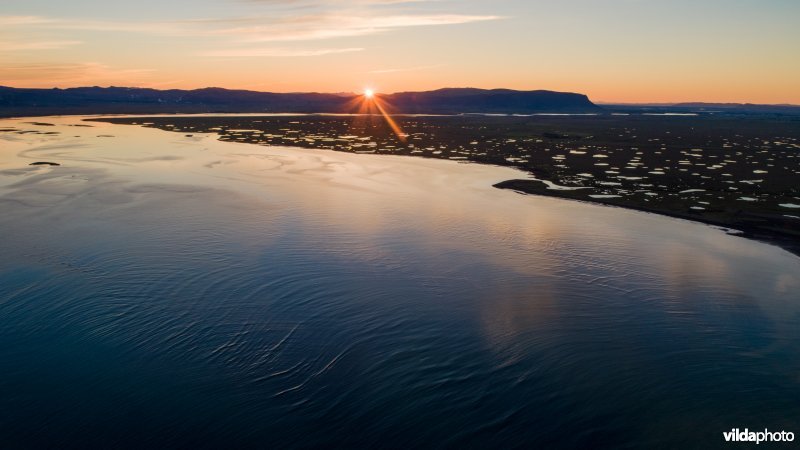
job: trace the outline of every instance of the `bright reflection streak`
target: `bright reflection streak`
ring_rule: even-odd
[[[398,125],[391,116],[387,113],[382,104],[382,100],[376,97],[373,97],[372,100],[394,133],[401,142],[405,143],[407,136]]]
[[[391,110],[391,105],[383,99],[371,89],[365,89],[364,94],[353,99],[348,110],[356,110],[357,114],[366,116],[379,114],[389,126],[394,134],[402,143],[406,143],[407,139],[407,135],[400,127],[387,110]]]

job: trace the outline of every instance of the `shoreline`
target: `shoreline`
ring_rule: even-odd
[[[800,221],[789,215],[790,211],[780,211],[755,204],[747,204],[742,207],[731,202],[700,208],[690,208],[699,198],[692,194],[690,204],[680,190],[688,186],[664,185],[649,188],[650,193],[630,190],[632,183],[626,182],[624,187],[631,195],[616,195],[615,187],[604,186],[615,183],[598,183],[588,186],[579,186],[566,173],[553,170],[553,166],[529,164],[520,165],[512,158],[504,158],[504,154],[484,156],[469,155],[453,157],[454,153],[436,154],[422,153],[412,147],[397,146],[388,150],[383,149],[381,144],[369,151],[358,150],[356,146],[325,145],[319,137],[311,141],[303,139],[303,131],[313,132],[317,135],[336,137],[334,126],[339,121],[348,122],[352,117],[318,116],[305,118],[318,120],[304,130],[296,125],[297,115],[290,114],[285,116],[258,116],[248,115],[232,117],[228,115],[188,116],[146,116],[84,117],[84,121],[134,125],[179,133],[212,133],[221,141],[245,143],[266,146],[278,145],[288,147],[331,150],[348,153],[392,154],[398,156],[414,156],[427,159],[440,159],[518,169],[536,179],[509,179],[492,184],[495,188],[512,190],[524,194],[539,195],[568,200],[576,200],[599,205],[612,206],[686,220],[721,228],[730,234],[774,245],[800,257]],[[297,129],[294,140],[278,139],[264,140],[265,131],[274,132],[275,124],[266,126],[265,121],[252,119],[271,119],[282,127]],[[494,122],[496,118],[467,118],[450,116],[427,119],[439,121],[465,120],[482,124]],[[567,148],[576,145],[563,136],[557,136],[550,139]],[[248,127],[267,131],[243,130],[241,126],[225,126],[227,121],[237,124],[249,120]],[[453,135],[447,135],[437,143],[455,145]],[[593,172],[599,178],[580,181],[589,184],[601,180],[599,172]],[[602,160],[611,162],[618,157],[609,152],[609,156]],[[549,123],[564,124],[559,119],[544,119]],[[409,117],[405,120],[421,120],[421,117]],[[590,170],[583,166],[572,171]],[[384,142],[392,145],[391,136]],[[380,141],[380,137],[373,136],[373,140]],[[536,150],[526,149],[530,154]],[[713,190],[708,194],[718,194]],[[554,184],[556,188],[547,188]]]
[[[548,189],[546,184],[541,180],[511,179],[494,184],[493,187],[505,190],[511,190],[523,195],[537,195],[565,200],[582,202],[611,207],[615,207],[699,223],[718,228],[730,235],[749,239],[776,246],[800,257],[800,231],[796,234],[784,233],[773,230],[766,230],[745,222],[729,222],[711,219],[685,213],[641,206],[634,206],[617,201],[613,198],[601,199],[582,198],[571,194],[576,191]]]
[[[130,118],[97,118],[88,120],[150,127],[178,133],[209,132],[222,141],[330,150],[353,153],[388,154],[510,167],[531,175],[535,180],[510,179],[493,185],[526,193],[626,208],[741,231],[738,236],[774,244],[800,257],[800,220],[792,218],[790,210],[783,211],[778,203],[798,203],[792,195],[795,176],[790,169],[797,165],[794,159],[781,159],[780,164],[791,168],[784,174],[758,174],[766,183],[737,183],[734,191],[729,191],[729,180],[753,178],[752,168],[778,164],[772,157],[792,158],[795,151],[791,148],[765,153],[761,151],[744,154],[742,167],[723,170],[702,170],[715,168],[730,151],[721,144],[716,151],[707,146],[709,139],[725,139],[733,125],[739,135],[749,131],[751,146],[761,142],[761,124],[774,127],[774,139],[800,143],[800,136],[794,137],[794,123],[763,118],[759,121],[713,118],[648,116],[604,117],[491,117],[469,116],[425,117],[398,117],[397,121],[410,136],[408,141],[400,141],[382,121],[374,117],[365,121],[356,117],[257,117],[221,115],[196,117],[157,116]],[[605,169],[625,166],[629,160],[642,161],[630,174],[635,180],[608,174]],[[677,159],[690,159],[703,177],[679,176]],[[705,147],[707,151],[667,149],[669,144],[686,148]],[[737,200],[745,196],[762,199],[756,203]],[[665,174],[651,175],[649,171],[662,167]],[[623,138],[615,138],[621,127],[628,131]],[[531,139],[519,139],[532,129],[535,133]],[[546,189],[545,182],[568,189]],[[731,179],[721,175],[727,170],[737,175]],[[701,130],[699,134],[686,134],[694,131],[695,125]],[[638,139],[630,139],[631,134],[640,135]],[[580,148],[579,156],[571,154]]]

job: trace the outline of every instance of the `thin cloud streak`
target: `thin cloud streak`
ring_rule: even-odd
[[[213,51],[202,52],[198,54],[199,56],[216,57],[231,57],[235,58],[240,57],[310,57],[363,51],[365,48],[350,48],[301,50],[295,49],[265,48],[252,48],[250,49],[232,49]]]
[[[393,68],[373,70],[366,72],[372,74],[384,74],[402,72],[407,72],[424,70],[442,67],[445,65],[441,64],[437,64],[435,65],[419,66],[415,67],[399,68]]]
[[[332,6],[339,8],[350,6],[369,6],[392,5],[396,5],[414,3],[427,3],[436,2],[440,0],[349,0],[345,1],[339,0],[240,0],[245,3],[254,4],[260,4],[267,5],[271,7],[279,6],[284,7],[295,7],[310,8]]]
[[[28,51],[35,50],[45,50],[60,49],[81,44],[81,41],[51,41],[29,42],[18,42],[0,41],[0,52]]]
[[[43,24],[52,22],[53,20],[38,16],[0,16],[0,26],[11,26],[34,25]]]
[[[29,28],[34,29],[109,32],[118,33],[122,32],[161,35],[218,37],[226,36],[250,42],[319,40],[381,33],[396,29],[412,27],[454,25],[503,19],[494,15],[432,14],[340,16],[342,15],[312,14],[301,16],[279,17],[242,17],[218,19],[200,19],[180,21],[152,21],[146,22],[61,20],[35,16],[0,16],[0,25]]]
[[[489,15],[474,15],[441,14],[437,15],[397,15],[375,16],[349,16],[327,15],[306,16],[292,19],[283,22],[279,20],[271,24],[222,29],[215,32],[223,35],[238,36],[247,41],[254,42],[314,40],[360,36],[381,33],[397,29],[413,27],[453,25],[503,19],[499,16]]]
[[[153,69],[125,69],[115,68],[102,63],[93,62],[78,63],[50,64],[46,63],[32,64],[8,64],[0,65],[0,77],[4,84],[10,85],[30,87],[75,86],[86,85],[122,85],[126,86],[142,84],[157,72]]]

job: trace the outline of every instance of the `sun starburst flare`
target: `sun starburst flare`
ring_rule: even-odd
[[[384,99],[372,88],[365,88],[362,95],[355,97],[351,103],[353,108],[358,114],[367,116],[372,115],[380,115],[389,126],[399,141],[406,143],[407,139],[407,135],[392,117],[390,111],[392,106]]]

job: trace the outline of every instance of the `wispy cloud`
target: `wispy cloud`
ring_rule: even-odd
[[[334,5],[340,8],[351,6],[389,5],[394,5],[414,3],[436,2],[440,0],[240,0],[245,3],[267,5],[272,7],[276,6],[289,7],[302,7],[306,8],[331,6]]]
[[[367,73],[374,74],[384,74],[402,72],[418,71],[423,70],[431,69],[441,67],[444,65],[442,64],[438,64],[434,65],[420,66],[412,67],[396,68],[392,68],[372,70]]]
[[[17,56],[14,52],[65,49],[57,53],[60,64],[45,60],[54,57],[55,52],[41,52],[28,60],[41,60],[41,64],[16,65],[6,64],[0,66],[0,78],[3,84],[37,86],[96,84],[143,85],[158,81],[151,70],[113,67],[99,62],[81,62],[83,57],[67,48],[91,41],[86,35],[92,35],[90,50],[98,52],[91,58],[100,62],[112,50],[103,42],[125,42],[131,46],[131,61],[145,60],[150,49],[140,37],[153,36],[177,43],[185,55],[212,58],[300,58],[361,52],[368,47],[365,41],[341,43],[336,39],[402,32],[415,27],[452,26],[503,19],[497,15],[456,13],[452,2],[435,0],[240,0],[240,5],[231,9],[231,17],[212,15],[203,18],[187,19],[178,15],[152,14],[151,19],[79,18],[72,16],[49,16],[43,12],[38,15],[0,15],[0,29],[5,40],[0,40],[0,56]],[[373,70],[374,74],[418,70],[423,67],[391,68]],[[134,53],[140,41],[139,53]]]
[[[144,83],[156,72],[152,69],[137,69],[117,68],[95,62],[52,64],[47,63],[31,64],[6,64],[0,65],[0,77],[4,84],[10,85],[32,87],[71,86],[88,85],[136,85]]]
[[[130,21],[108,20],[94,20],[32,16],[0,16],[0,26],[13,28],[15,32],[58,31],[88,31],[111,32],[123,32],[147,34],[180,35],[200,35],[208,33],[211,27],[203,26],[203,21],[185,21],[181,20],[169,21]],[[227,19],[224,23],[228,23]]]
[[[37,50],[43,50],[60,49],[81,44],[81,41],[38,41],[22,42],[0,41],[0,52],[26,51]]]
[[[102,20],[54,20],[32,25],[40,25],[36,28],[56,30],[89,31],[120,33],[130,33],[164,35],[184,35],[189,36],[206,34],[206,30],[201,27],[190,27],[186,23],[178,22],[160,22],[156,21],[142,22],[108,21]]]
[[[454,25],[502,19],[494,15],[441,14],[360,14],[344,15],[324,13],[299,15],[257,16],[166,21],[149,21],[133,22],[123,21],[58,19],[35,16],[0,16],[0,26],[23,27],[33,30],[61,30],[153,34],[158,35],[224,37],[250,42],[318,40],[374,34],[411,27]]]
[[[385,15],[345,16],[321,14],[274,20],[246,26],[242,25],[217,30],[212,33],[239,37],[247,41],[261,42],[274,41],[294,41],[328,39],[334,38],[360,36],[386,32],[391,30],[412,27],[452,25],[501,19],[501,17],[492,15],[431,14],[425,15],[414,14],[404,15]]]
[[[52,19],[50,19],[38,16],[0,16],[0,26],[16,26],[27,25],[42,24],[52,22]]]
[[[218,57],[307,57],[363,51],[363,48],[343,48],[321,49],[307,49],[309,50],[297,49],[265,48],[246,48],[242,49],[231,49],[201,52],[199,56]]]

